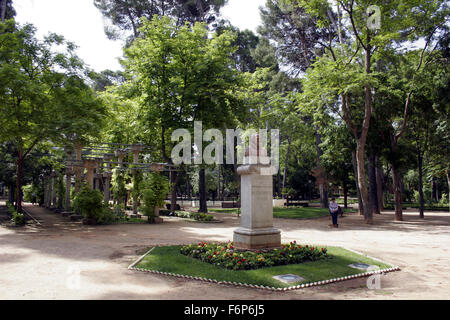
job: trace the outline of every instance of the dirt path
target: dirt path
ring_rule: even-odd
[[[347,216],[340,221],[340,229],[328,229],[328,218],[312,220],[295,220],[275,219],[275,226],[282,230],[283,242],[295,240],[305,243],[336,245],[353,249],[398,265],[402,270],[382,277],[380,290],[368,290],[365,279],[358,279],[332,285],[283,293],[277,293],[198,282],[128,271],[127,266],[146,248],[153,245],[180,244],[201,241],[227,241],[232,238],[233,231],[239,224],[238,218],[223,214],[215,214],[225,223],[212,225],[187,222],[176,218],[166,218],[163,225],[141,225],[83,226],[37,206],[27,205],[28,209],[43,225],[21,228],[0,228],[0,299],[450,299],[450,213],[427,212],[425,220],[419,220],[417,212],[406,212],[404,223],[393,222],[393,212],[388,212],[376,217],[374,226],[366,226],[358,215]]]

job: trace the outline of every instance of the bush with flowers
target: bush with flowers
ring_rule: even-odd
[[[267,251],[239,251],[235,249],[232,242],[224,243],[211,243],[201,242],[195,245],[190,245],[181,247],[182,254],[196,259],[228,269],[235,270],[247,270],[282,265],[295,264],[327,258],[327,249],[306,245],[298,245],[295,241],[284,245],[280,248]]]

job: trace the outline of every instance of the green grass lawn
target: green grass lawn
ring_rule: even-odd
[[[274,218],[302,219],[310,219],[324,217],[329,215],[328,209],[312,207],[298,207],[282,208],[277,207],[273,208]],[[238,209],[217,209],[213,208],[211,209],[207,209],[211,212],[222,213],[231,213],[236,214],[238,211]],[[351,212],[355,210],[349,209],[345,209],[345,212]]]
[[[425,204],[424,209],[424,210],[433,211],[449,211],[449,206],[447,205],[443,205],[436,203],[432,204]],[[421,204],[417,203],[403,202],[402,204],[403,208],[419,209]],[[395,210],[394,203],[389,203],[385,205],[385,209],[388,210]]]
[[[211,279],[219,281],[227,281],[282,288],[293,286],[300,284],[325,280],[352,275],[366,272],[347,266],[352,263],[365,263],[371,265],[376,265],[382,269],[393,267],[338,247],[327,247],[329,258],[313,262],[272,267],[253,270],[245,270],[235,271],[229,270],[185,256],[180,253],[180,246],[169,246],[165,247],[157,247],[135,267],[151,270]],[[298,275],[306,280],[296,283],[286,284],[272,278],[274,276],[284,274],[293,274]]]

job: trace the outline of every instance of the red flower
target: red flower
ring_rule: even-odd
[[[208,259],[211,259],[213,257],[209,256],[208,255]]]
[[[241,264],[241,261],[238,261],[238,264]]]
[[[240,261],[245,262],[245,259],[244,258]]]

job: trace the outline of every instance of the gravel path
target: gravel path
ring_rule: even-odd
[[[42,226],[32,225],[22,228],[7,228],[0,225],[0,299],[250,299],[450,299],[450,214],[443,212],[428,212],[424,221],[418,218],[418,212],[405,212],[405,222],[393,222],[393,212],[385,212],[380,216],[376,216],[374,226],[367,226],[357,214],[341,219],[339,229],[328,229],[329,218],[309,220],[275,219],[275,226],[282,230],[283,243],[294,240],[301,243],[324,244],[347,247],[387,261],[399,266],[402,270],[382,276],[380,289],[368,290],[365,279],[357,279],[331,285],[282,293],[231,287],[136,272],[127,270],[127,266],[150,246],[190,243],[200,241],[227,241],[232,238],[233,230],[240,224],[237,217],[224,214],[214,214],[225,223],[217,224],[202,224],[189,222],[176,218],[166,218],[162,225],[133,225],[85,226],[36,206],[27,205],[28,210],[41,222]]]

